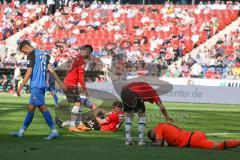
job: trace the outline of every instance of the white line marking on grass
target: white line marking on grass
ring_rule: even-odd
[[[226,132],[222,132],[224,133],[208,133],[205,135],[210,136],[217,135],[215,136],[220,135],[240,135],[240,131],[239,133],[234,132],[236,133]]]
[[[133,140],[140,138],[138,137],[131,137]],[[118,138],[118,139],[123,140],[127,139],[123,137],[122,138]],[[144,137],[144,140],[147,140],[149,138]]]
[[[233,112],[234,111],[239,112],[240,110],[240,106],[239,109],[237,108],[232,109],[234,108],[190,108],[192,107],[186,108],[179,108],[181,107],[177,108],[173,108],[169,107],[168,110],[184,110],[199,111],[222,111]]]
[[[0,108],[0,110],[15,110],[21,108],[23,107],[17,107],[19,108],[15,107],[10,107],[12,108]]]
[[[240,135],[240,131],[239,133],[234,132],[236,133],[226,132],[222,132],[224,133],[206,133],[207,136],[215,136],[228,135]],[[130,137],[135,140],[136,139],[138,139],[138,137]],[[125,139],[123,136],[122,138],[118,138],[118,139],[125,140]],[[145,137],[144,139],[147,140],[145,139],[149,139]]]

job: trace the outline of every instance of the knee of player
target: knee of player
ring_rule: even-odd
[[[42,113],[43,112],[47,110],[47,107],[45,106],[40,106],[39,109]]]
[[[128,125],[132,125],[133,117],[127,116],[125,118],[125,124]]]
[[[82,111],[80,106],[73,106],[71,110],[71,113],[74,114],[80,114],[78,113]]]
[[[35,107],[33,106],[29,106],[28,108],[28,112],[34,112],[35,111]]]
[[[138,123],[141,124],[145,125],[146,123],[146,117],[144,116],[140,117],[139,116]]]

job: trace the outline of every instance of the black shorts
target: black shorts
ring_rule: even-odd
[[[86,120],[83,120],[85,125],[93,130],[100,130],[101,128],[101,126],[93,116],[90,116],[82,118]],[[97,114],[97,118],[98,116],[99,118],[104,119],[105,118],[103,113],[101,111]]]
[[[80,102],[80,92],[78,88],[79,87],[76,87],[72,88],[68,88],[68,89],[64,91],[64,93],[66,96],[68,102],[71,103]]]
[[[100,130],[101,128],[100,124],[95,120],[97,119],[92,118],[94,119],[88,119],[85,123],[85,125],[93,130]]]
[[[121,93],[121,99],[123,103],[124,108],[124,112],[128,112],[141,113],[145,113],[145,108],[144,101],[134,92],[129,89],[124,89]]]

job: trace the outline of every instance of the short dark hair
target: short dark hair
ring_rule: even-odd
[[[113,106],[116,106],[120,108],[123,108],[123,105],[121,101],[115,101],[113,104]]]
[[[24,40],[20,41],[18,45],[18,49],[21,51],[23,47],[27,45],[31,46],[31,43],[27,40]]]
[[[151,142],[153,142],[157,141],[155,139],[155,137],[152,132],[153,132],[153,129],[152,129],[148,131],[148,135],[147,133],[149,139],[153,141]]]
[[[89,51],[91,54],[93,51],[93,47],[90,45],[84,45],[83,48],[84,51],[85,49]]]

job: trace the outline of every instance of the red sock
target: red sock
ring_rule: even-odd
[[[229,141],[224,141],[225,143],[225,147],[228,148],[234,148],[238,146],[240,146],[240,141],[236,140],[227,140]]]
[[[234,148],[240,146],[240,141],[234,140],[229,140],[225,141],[221,143],[220,142],[217,146],[217,149],[221,150],[230,148]]]
[[[223,143],[220,143],[215,146],[218,150],[222,150],[226,148],[225,146],[225,142],[221,142]]]

